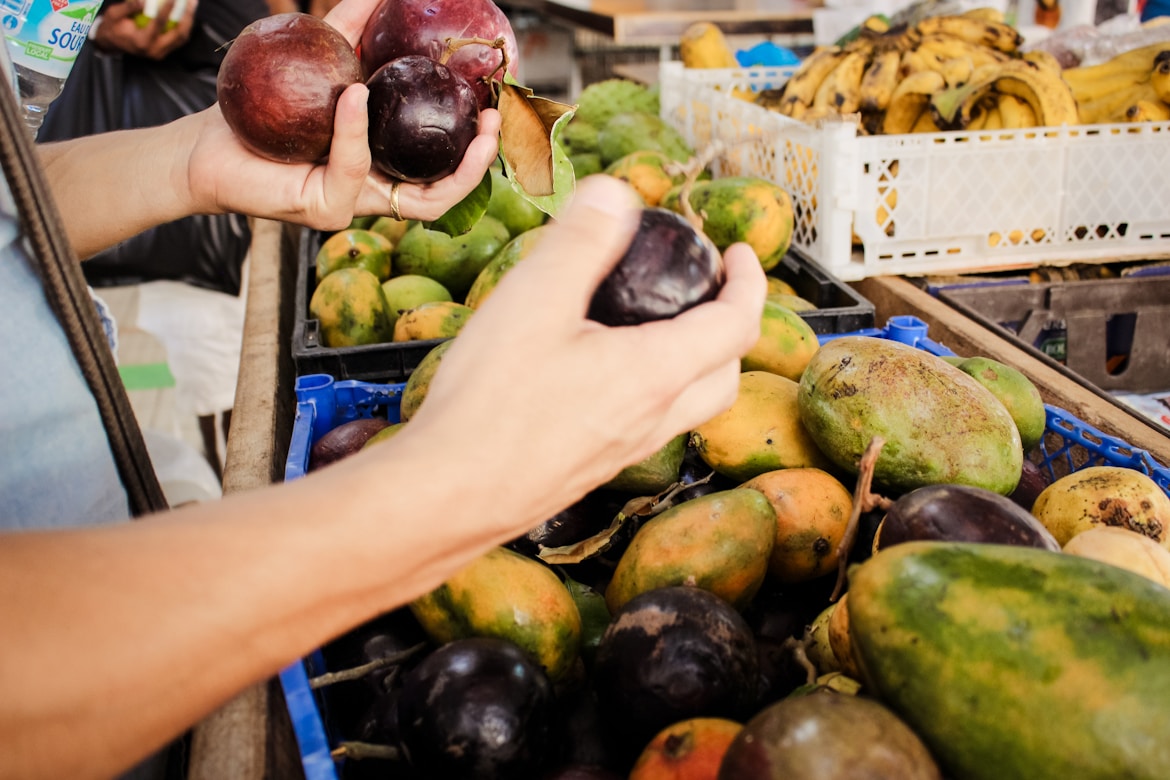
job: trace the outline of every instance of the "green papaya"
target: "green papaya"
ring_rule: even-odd
[[[708,494],[676,505],[642,525],[620,558],[605,592],[605,599],[611,613],[615,613],[633,597],[656,588],[690,584],[711,592],[738,609],[745,608],[763,583],[776,537],[776,516],[769,499],[757,490],[737,488]]]
[[[1002,403],[974,378],[923,350],[894,341],[866,336],[847,336],[829,340],[813,355],[799,381],[798,402],[800,420],[820,449],[840,467],[856,475],[860,458],[874,437],[885,441],[874,468],[875,484],[903,492],[929,484],[953,483],[982,487],[1007,496],[1017,487],[1022,468],[1023,452],[1018,427]]]
[[[393,333],[389,309],[381,283],[377,276],[364,268],[350,267],[337,269],[324,277],[314,291],[309,303],[310,316],[318,321],[322,343],[327,347],[336,348],[392,341]]]
[[[1073,555],[1031,547],[930,541],[905,543],[881,551],[850,571],[849,630],[867,689],[903,717],[926,742],[948,776],[960,780],[1068,780],[1163,779],[1170,773],[1170,590],[1121,568]]]
[[[561,680],[571,671],[579,656],[582,626],[579,610],[570,592],[553,571],[545,564],[502,547],[490,550],[454,575],[436,589],[412,601],[408,607],[429,637],[438,644],[473,636],[490,636],[509,640],[532,654],[542,665],[553,681]]]

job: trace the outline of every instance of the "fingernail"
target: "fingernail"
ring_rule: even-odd
[[[642,202],[634,189],[623,181],[614,177],[602,174],[595,174],[585,178],[578,183],[574,199],[580,204],[600,212],[617,216],[626,216],[632,211],[640,209]]]

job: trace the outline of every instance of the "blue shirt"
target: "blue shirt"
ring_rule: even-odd
[[[64,333],[44,293],[39,276],[22,240],[7,183],[0,179],[0,429],[0,529],[60,527],[128,519],[128,503],[97,407]]]

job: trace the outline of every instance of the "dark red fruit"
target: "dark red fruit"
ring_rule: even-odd
[[[409,55],[387,62],[368,79],[369,146],[374,167],[386,175],[413,183],[429,183],[449,175],[457,169],[468,147],[477,134],[478,110],[474,93],[467,81],[450,69],[425,56]]]
[[[589,318],[610,326],[634,325],[644,322],[670,318],[700,303],[714,299],[724,282],[723,258],[709,239],[689,224],[683,216],[662,208],[646,208],[642,212],[639,228],[622,258],[597,289],[592,299],[588,314]]]
[[[751,714],[757,701],[759,677],[757,649],[752,632],[743,617],[725,601],[706,590],[691,586],[672,586],[647,591],[631,599],[615,615],[602,637],[594,661],[594,683],[603,718],[618,739],[639,750],[660,730],[689,717],[723,717],[741,721]]]
[[[408,54],[424,55],[434,60],[442,60],[449,39],[481,38],[492,41],[502,36],[509,63],[507,71],[516,76],[518,52],[515,36],[507,16],[490,0],[383,0],[368,20],[360,42],[361,64],[366,74],[372,74],[385,63]],[[485,79],[494,73],[496,81],[502,81],[502,73],[495,73],[502,61],[502,52],[485,45],[467,45],[455,52],[446,64],[468,81],[475,91],[479,108],[486,108],[495,105],[491,90]]]
[[[402,689],[397,701],[399,736],[411,763],[425,777],[471,780],[527,780],[535,776],[548,754],[554,703],[553,688],[540,665],[516,645],[503,639],[478,637],[452,641],[437,648],[404,676]]]
[[[312,471],[351,455],[356,452],[375,434],[391,424],[386,418],[358,418],[343,423],[324,434],[311,445],[308,469]]]
[[[1011,500],[1030,512],[1038,496],[1053,480],[1047,467],[1042,467],[1025,457],[1022,465],[1021,476],[1016,488],[1009,496]]]
[[[217,76],[217,96],[224,119],[242,144],[261,157],[287,163],[317,162],[328,155],[338,98],[347,87],[362,80],[361,65],[352,47],[341,33],[317,17],[304,13],[285,13],[262,18],[246,26],[229,46]]]

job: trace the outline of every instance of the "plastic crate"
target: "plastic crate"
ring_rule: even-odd
[[[854,122],[840,121],[809,125],[732,96],[731,89],[757,90],[782,86],[793,69],[685,69],[679,61],[660,64],[661,115],[698,149],[719,138],[731,147],[715,164],[716,176],[754,175],[776,182],[792,196],[796,219],[794,249],[845,281],[886,274],[919,274],[1156,257],[1170,253],[1170,146],[1170,122],[861,137]],[[863,244],[855,252],[854,231]]]
[[[295,309],[292,333],[292,355],[297,375],[326,374],[341,380],[359,380],[375,382],[396,382],[405,380],[432,348],[444,340],[440,339],[373,344],[345,347],[328,347],[322,343],[318,319],[310,316],[309,305],[316,283],[316,255],[324,239],[319,231],[303,228],[300,233],[297,260],[298,264],[294,304]]]
[[[330,349],[321,342],[319,324],[308,312],[316,277],[316,255],[325,237],[319,231],[304,229],[301,233],[298,258],[292,352],[297,375],[326,374],[337,378],[377,382],[403,382],[425,356],[444,339],[374,344]],[[798,313],[816,333],[832,333],[869,327],[874,325],[874,306],[851,287],[813,262],[789,252],[769,273],[793,286],[798,295],[816,305],[817,310]]]
[[[380,384],[349,380],[338,381],[326,373],[298,377],[295,384],[296,404],[293,427],[285,469],[285,481],[301,478],[307,471],[311,446],[318,438],[342,423],[361,417],[383,416],[392,422],[399,422],[403,383]],[[278,675],[298,747],[306,780],[339,780],[338,764],[331,754],[331,744],[320,699],[310,688],[309,675],[325,672],[323,657],[319,651],[286,667]]]
[[[1089,466],[1114,466],[1135,469],[1151,477],[1166,494],[1170,497],[1170,468],[1158,463],[1149,452],[1134,447],[1122,440],[1104,433],[1083,422],[1067,411],[1046,403],[1046,433],[1032,456],[1038,465],[1045,469],[1053,480]],[[858,335],[884,338],[911,345],[935,355],[946,356],[957,354],[946,346],[928,338],[928,325],[913,315],[890,317],[885,326],[844,334],[831,334],[818,337],[821,343],[845,336]]]

